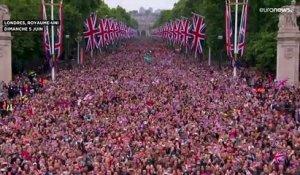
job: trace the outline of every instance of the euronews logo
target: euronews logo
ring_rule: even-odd
[[[291,8],[287,7],[283,8],[261,8],[258,10],[262,13],[292,13],[293,11]]]

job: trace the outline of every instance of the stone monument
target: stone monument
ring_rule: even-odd
[[[276,80],[287,80],[288,84],[298,86],[299,84],[299,65],[300,33],[299,28],[297,24],[297,19],[300,15],[300,6],[296,6],[296,2],[293,0],[291,5],[282,7],[285,8],[290,8],[292,12],[284,12],[279,14],[279,22],[278,27],[279,29],[277,37],[277,65]]]
[[[12,58],[11,49],[11,43],[12,37],[10,32],[3,32],[3,20],[10,20],[10,16],[8,8],[4,5],[0,5],[0,81],[3,81],[7,83],[12,80],[12,61],[11,56]]]

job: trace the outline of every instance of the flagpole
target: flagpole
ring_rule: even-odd
[[[236,62],[238,58],[237,42],[237,30],[238,22],[237,24],[238,20],[238,0],[236,0],[235,9],[235,29],[234,44],[234,62],[233,60],[234,65],[232,66],[234,66],[233,71],[233,77],[236,77],[237,75],[237,71]]]
[[[78,66],[80,63],[80,37],[79,39],[80,36],[78,31],[77,38],[77,60]]]
[[[192,12],[192,14],[203,18],[204,20],[205,17],[196,13]]]
[[[188,53],[188,49],[185,45],[186,49],[185,51],[186,53],[186,57]]]
[[[54,45],[54,25],[51,25],[51,43],[52,47],[51,45],[52,61],[52,68],[51,73],[52,77],[52,81],[55,81],[55,60]],[[54,4],[53,0],[51,0],[51,19],[53,22],[54,18]]]
[[[209,54],[208,65],[211,66],[211,48],[209,46]]]

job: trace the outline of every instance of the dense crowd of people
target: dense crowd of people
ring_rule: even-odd
[[[38,78],[36,73],[34,72],[30,72],[30,73],[22,75],[16,76],[14,80],[7,84],[5,82],[1,82],[0,85],[0,116],[3,117],[9,115],[14,109],[18,109],[22,107],[23,102],[28,100],[32,95],[38,92],[40,92],[43,86],[48,80],[44,78],[40,77]]]
[[[2,117],[0,121],[0,174],[24,174],[47,175],[61,174],[88,175],[186,175],[282,175],[296,175],[300,173],[300,87],[291,87],[277,86],[272,77],[253,74],[246,69],[239,72],[240,78],[233,78],[231,68],[225,68],[220,70],[202,63],[193,63],[193,58],[187,58],[170,50],[163,44],[146,41],[131,41],[121,48],[118,53],[111,55],[102,55],[84,66],[71,70],[59,71],[56,81],[45,84],[41,93],[36,93],[22,103],[19,108]],[[143,59],[144,55],[151,53],[152,62],[148,63]],[[18,93],[23,95],[27,91]]]

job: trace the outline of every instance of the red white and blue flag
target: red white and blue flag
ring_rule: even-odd
[[[114,42],[114,40],[113,35],[114,37],[113,33],[114,31],[112,27],[112,20],[111,19],[107,19],[106,22],[106,27],[107,35],[108,39],[107,37],[108,44],[110,44]]]
[[[121,25],[120,28],[121,32],[120,36],[121,34],[121,38],[125,38],[126,37],[126,33],[129,33],[130,31],[124,23],[123,22],[119,25]]]
[[[106,18],[104,18],[105,30],[106,31],[105,36],[106,45],[109,45],[111,42],[111,37],[110,22],[109,23],[110,19]]]
[[[95,13],[93,13],[87,18],[86,19],[84,25],[84,33],[83,33],[86,45],[86,51],[93,50],[93,49],[98,47],[99,39],[100,41],[99,35],[100,31],[99,30],[99,26],[97,21],[97,17]]]
[[[183,46],[187,48],[189,47],[189,40],[192,36],[190,32],[191,28],[191,24],[189,19],[183,19],[182,24],[182,32],[181,30],[182,37],[182,41],[181,41]]]
[[[43,47],[45,52],[45,56],[47,60],[50,60],[52,54],[51,53],[51,46],[50,39],[49,30],[48,26],[44,26],[43,37]],[[42,20],[47,20],[46,9],[44,0],[42,0]]]
[[[275,155],[272,161],[272,165],[274,163],[278,164],[284,162],[286,158],[285,154],[279,153],[275,154]]]
[[[166,23],[163,28],[164,28],[163,31],[163,37],[164,39],[168,39],[169,34],[169,30],[168,23]]]
[[[170,23],[166,23],[166,27],[165,25],[166,31],[166,39],[170,40],[171,37],[169,36],[171,35],[170,32]]]
[[[172,43],[173,41],[173,32],[174,34],[173,22],[169,22],[171,23],[168,23],[168,37],[170,42]]]
[[[176,41],[177,43],[177,38],[178,34],[177,36],[178,32],[178,26],[177,21],[173,21],[172,24],[173,22],[173,31],[172,29],[173,37],[173,43],[176,44],[177,44]]]
[[[62,1],[60,1],[59,10],[59,18],[60,24],[57,30],[56,36],[55,39],[55,43],[54,48],[55,58],[58,59],[60,58],[62,54],[63,44],[63,10]]]
[[[226,44],[227,56],[232,59],[234,58],[234,51],[233,38],[233,34],[232,21],[231,14],[230,1],[226,0],[226,4],[225,17],[225,26]]]
[[[115,25],[116,33],[116,37],[118,41],[121,37],[121,31],[122,33],[121,28],[121,23],[118,21],[116,21],[116,27]]]
[[[112,35],[113,43],[115,43],[116,42],[118,38],[117,27],[117,22],[113,19],[112,18],[111,23]]]
[[[59,18],[60,24],[57,29],[57,31],[58,32],[54,33],[54,50],[55,58],[58,59],[60,58],[62,54],[63,30],[63,5],[62,1],[60,1],[59,6]],[[49,28],[48,26],[44,26],[43,37],[43,46],[45,54],[46,59],[50,61],[52,67],[54,64],[52,62],[56,60],[51,60],[52,52],[51,46],[52,48],[50,37]],[[45,0],[42,0],[42,20],[47,20],[46,5],[44,1]]]
[[[132,34],[130,32],[132,31],[128,29],[124,23],[122,23],[121,27],[122,25],[122,30],[121,28],[122,32],[122,38],[124,38],[128,37],[128,35]]]
[[[192,38],[193,36],[192,43],[192,48],[195,53],[196,56],[197,54],[198,53],[202,53],[205,41],[205,37],[206,25],[204,22],[204,18],[201,16],[197,14],[193,14],[193,28],[191,32]]]
[[[181,36],[181,32],[182,24],[181,20],[177,19],[176,19],[175,23],[176,27],[175,34],[175,43],[180,45],[182,43],[180,42]]]
[[[281,80],[277,81],[275,85],[275,89],[277,89],[277,90],[282,88],[286,86],[287,86],[288,79],[284,79],[286,80]]]
[[[100,48],[106,46],[108,42],[106,38],[107,38],[106,22],[106,18],[102,18],[104,19],[99,19],[99,37],[98,44],[97,42],[98,48]]]
[[[239,34],[238,39],[238,53],[240,59],[243,56],[245,48],[246,42],[246,31],[247,27],[248,11],[248,0],[246,0],[245,5],[243,5],[242,15],[241,18]]]
[[[97,17],[95,13],[93,13],[85,20],[84,25],[84,37],[86,45],[86,51],[92,50],[95,48],[99,48],[104,47],[110,44],[113,44],[120,39],[125,38],[129,38],[133,37],[137,35],[137,31],[132,29],[128,27],[123,23],[113,19],[109,19],[105,18],[101,19],[97,19]]]
[[[161,33],[162,31],[161,36],[164,40],[165,39],[166,39],[168,35],[167,32],[167,24],[164,24],[161,28]]]

